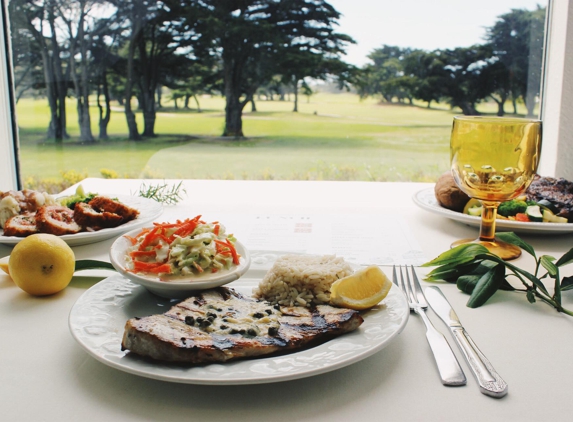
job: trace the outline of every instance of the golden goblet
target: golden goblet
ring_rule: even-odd
[[[480,201],[483,206],[479,239],[464,239],[453,243],[452,247],[465,243],[472,242],[482,244],[491,252],[506,260],[514,259],[521,255],[521,248],[495,238],[495,231],[497,208],[501,202],[513,199],[525,192],[536,172],[540,156],[542,133],[542,125],[540,120],[514,118],[471,116],[455,116],[453,122],[450,146],[452,173],[457,184],[467,195]]]

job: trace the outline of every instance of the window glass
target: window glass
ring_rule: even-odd
[[[184,0],[175,1],[11,0],[8,7],[14,70],[14,91],[20,143],[20,172],[23,186],[56,192],[85,177],[178,178],[404,181],[434,181],[448,166],[449,133],[453,114],[539,116],[546,1],[513,0],[499,1],[485,0],[475,5],[454,0],[385,2],[372,0],[292,1],[254,0],[235,2]]]

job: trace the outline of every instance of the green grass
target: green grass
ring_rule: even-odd
[[[139,142],[127,141],[127,129],[122,107],[115,105],[108,131],[111,139],[86,145],[76,142],[79,132],[74,101],[67,103],[69,140],[61,144],[44,140],[49,114],[45,99],[21,99],[17,107],[21,147],[20,163],[23,180],[62,179],[67,171],[79,177],[102,177],[102,172],[123,177],[242,179],[421,181],[433,181],[448,168],[449,134],[453,115],[458,114],[446,107],[428,109],[424,106],[382,105],[371,99],[360,101],[357,95],[319,93],[310,98],[300,97],[299,113],[293,113],[291,101],[257,101],[257,113],[250,112],[250,104],[244,109],[243,126],[246,139],[240,141],[221,138],[224,120],[224,100],[217,97],[205,97],[200,100],[203,111],[176,109],[166,102],[157,114],[156,132],[159,136]],[[92,129],[97,137],[97,109],[92,108]],[[483,112],[495,112],[493,105],[484,105]],[[142,115],[138,115],[140,131],[142,127]]]

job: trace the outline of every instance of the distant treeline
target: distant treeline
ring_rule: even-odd
[[[354,39],[336,31],[340,14],[327,1],[311,0],[10,0],[9,6],[16,100],[30,90],[47,98],[51,115],[46,137],[60,141],[66,138],[66,97],[76,98],[81,142],[92,142],[96,140],[91,128],[90,100],[95,101],[100,139],[105,139],[111,115],[111,102],[116,101],[123,106],[130,139],[135,140],[155,136],[156,112],[161,106],[163,88],[167,88],[173,100],[181,99],[187,108],[192,98],[199,105],[198,96],[204,94],[222,95],[225,99],[225,124],[222,136],[243,137],[242,114],[244,107],[263,93],[268,97],[288,91],[294,94],[294,111],[298,110],[298,93],[312,94],[308,81],[320,79],[334,81],[342,88],[354,87],[361,96],[378,96],[385,101],[445,101],[469,114],[476,114],[475,104],[490,98],[498,102],[500,116],[505,102],[523,100],[531,114],[539,92],[545,8],[534,11],[516,10],[501,16],[488,31],[486,43],[472,47],[430,52],[384,45],[369,55],[371,63],[360,69],[343,61],[345,49]],[[143,116],[143,128],[138,127],[133,106],[133,98]]]

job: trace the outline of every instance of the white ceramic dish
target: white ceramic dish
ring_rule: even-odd
[[[315,347],[286,355],[199,366],[183,366],[154,362],[136,357],[120,349],[125,322],[132,317],[166,312],[176,301],[159,298],[151,294],[141,286],[133,283],[118,273],[89,288],[76,302],[69,315],[69,328],[74,338],[86,352],[99,361],[113,368],[144,377],[178,383],[215,385],[235,385],[268,383],[298,379],[332,371],[360,361],[386,347],[405,328],[410,312],[406,301],[399,289],[393,287],[384,301],[379,305],[364,313],[364,323],[356,330]],[[249,296],[264,274],[263,271],[249,271],[244,277],[229,286]]]
[[[238,241],[234,245],[240,257],[239,265],[228,271],[189,276],[189,278],[166,281],[161,281],[158,276],[145,274],[136,274],[127,271],[126,264],[126,251],[132,244],[125,236],[135,237],[140,232],[141,228],[127,233],[123,236],[119,237],[112,245],[110,249],[110,261],[117,271],[134,282],[143,286],[156,295],[166,298],[186,298],[193,292],[221,286],[236,280],[240,277],[249,269],[251,261],[250,255],[247,249]]]
[[[548,223],[522,222],[497,219],[496,222],[496,230],[503,231],[511,231],[516,233],[531,234],[562,234],[573,233],[573,223]],[[468,225],[476,227],[480,227],[480,218],[457,212],[444,208],[437,202],[434,192],[434,188],[429,188],[417,192],[413,197],[415,204],[428,211]]]
[[[117,199],[126,205],[136,209],[140,212],[139,216],[135,219],[120,226],[113,228],[108,228],[93,232],[83,232],[74,234],[58,236],[70,246],[79,246],[94,243],[112,238],[126,232],[149,223],[155,220],[163,213],[163,205],[151,199],[128,195],[104,194],[100,195],[107,196]],[[3,236],[3,230],[0,229],[0,244],[9,245],[15,245],[25,238],[9,236]]]

